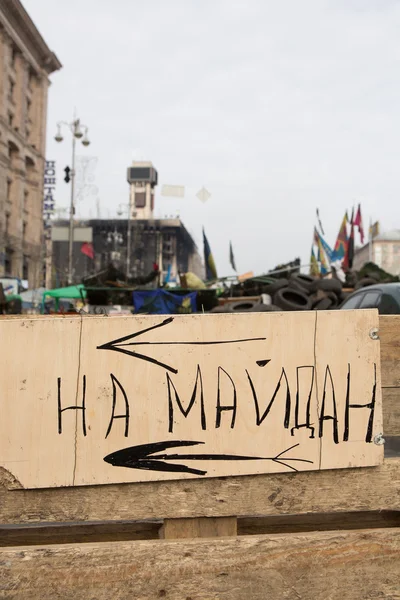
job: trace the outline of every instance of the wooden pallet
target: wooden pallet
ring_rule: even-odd
[[[351,600],[373,598],[400,599],[400,456],[385,459],[383,466],[356,469],[128,484],[31,490],[13,489],[9,474],[0,470],[0,598],[40,600],[53,599],[146,599],[195,600],[228,599]],[[380,328],[384,424],[384,434],[393,441],[400,433],[400,317],[380,317]]]

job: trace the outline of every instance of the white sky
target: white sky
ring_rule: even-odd
[[[157,216],[179,214],[202,251],[201,229],[204,224],[220,275],[231,274],[228,247],[231,238],[239,272],[252,270],[258,273],[299,256],[308,263],[316,209],[318,205],[329,244],[333,245],[345,210],[361,201],[365,228],[371,218],[380,220],[383,229],[400,228],[399,192],[400,180],[400,2],[393,0],[107,0],[23,0],[24,5],[48,44],[63,64],[63,69],[53,75],[49,96],[47,158],[58,161],[57,205],[69,204],[69,186],[63,182],[62,169],[70,162],[71,138],[58,145],[53,140],[57,120],[71,120],[75,106],[82,121],[89,126],[90,148],[79,148],[79,154],[98,157],[95,178],[103,216],[115,216],[119,204],[128,204],[126,170],[132,160],[151,160],[160,174],[155,203]],[[162,198],[161,184],[186,185],[185,199]],[[95,217],[95,195],[79,203],[78,215]],[[194,195],[203,185],[213,194],[204,205]]]

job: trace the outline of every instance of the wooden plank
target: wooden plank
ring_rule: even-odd
[[[135,521],[30,524],[26,525],[0,525],[0,547],[59,544],[74,544],[113,541],[141,540],[165,538],[170,539],[204,537],[222,537],[240,535],[253,535],[283,533],[381,528],[400,526],[400,511],[358,511],[339,513],[311,513],[296,515],[275,515],[264,517],[245,517],[239,518],[231,517],[188,519],[167,519],[163,522],[159,520]],[[165,536],[166,523],[169,530]]]
[[[4,598],[38,600],[45,598],[68,600],[85,597],[117,600],[128,599],[152,600],[163,597],[172,600],[219,600],[224,597],[232,600],[276,598],[326,600],[358,600],[378,597],[392,600],[399,597],[400,563],[400,528],[391,529],[253,536],[199,540],[125,542],[55,546],[7,548],[0,551],[0,592]]]
[[[293,533],[317,531],[350,530],[392,527],[400,527],[400,510],[396,511],[363,511],[339,513],[315,513],[295,515],[277,515],[265,517],[246,517],[238,519],[238,535],[251,535]]]
[[[394,316],[380,316],[379,321],[379,332],[381,352],[382,387],[400,387],[400,316]]]
[[[266,475],[198,480],[78,487],[41,490],[9,490],[1,486],[1,481],[10,477],[0,468],[0,523],[19,523],[40,522],[162,519],[171,518],[239,516],[307,513],[312,512],[342,512],[362,510],[398,510],[400,491],[400,458],[385,459],[383,466],[374,468]]]
[[[383,414],[383,431],[385,436],[400,436],[400,388],[382,388]]]
[[[37,524],[25,526],[17,525],[0,525],[0,546],[35,545],[98,542],[132,540],[158,539],[162,521],[120,522],[100,522]]]
[[[166,318],[155,316],[7,320],[0,322],[0,336],[7,341],[7,355],[0,369],[0,388],[7,391],[0,396],[0,464],[25,488],[39,488],[258,474],[377,465],[383,461],[383,447],[373,443],[375,435],[382,432],[382,416],[378,342],[370,338],[370,330],[378,327],[377,311],[338,311],[332,312],[228,314],[224,315],[191,315]],[[19,360],[21,345],[42,350],[26,354],[26,361]]]
[[[203,538],[233,536],[237,535],[237,517],[224,517],[214,518],[204,517],[202,518],[166,519],[164,522],[160,536],[166,539]]]

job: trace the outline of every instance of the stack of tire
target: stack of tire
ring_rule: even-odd
[[[264,304],[260,301],[248,300],[244,297],[240,300],[227,303],[225,305],[214,308],[211,312],[221,312],[225,313],[240,312],[260,312],[283,311],[326,310],[332,310],[338,308],[344,299],[341,282],[336,279],[321,279],[301,274],[294,274],[288,279],[277,279],[263,286],[262,293],[267,295],[271,298],[272,304]]]

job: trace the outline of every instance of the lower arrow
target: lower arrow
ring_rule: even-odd
[[[114,466],[136,469],[170,472],[176,472],[189,473],[199,475],[206,475],[207,471],[193,468],[183,464],[171,464],[165,461],[238,461],[265,460],[274,462],[287,467],[292,470],[297,471],[296,467],[286,463],[293,462],[300,462],[314,464],[310,460],[285,456],[288,452],[300,444],[296,444],[286,449],[274,457],[262,457],[222,454],[159,454],[155,455],[155,453],[172,448],[194,446],[204,444],[204,442],[192,441],[164,441],[125,448],[114,452],[104,457],[104,461]]]

